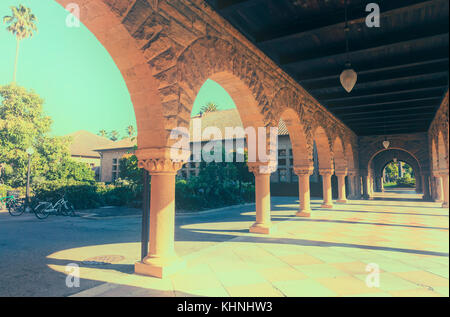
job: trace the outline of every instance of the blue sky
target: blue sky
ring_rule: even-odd
[[[10,6],[24,5],[30,8],[38,19],[38,32],[32,39],[21,40],[17,76],[17,84],[33,90],[45,100],[44,111],[53,118],[52,135],[64,135],[82,129],[95,133],[102,129],[109,131],[116,130],[124,134],[127,126],[136,124],[134,112],[127,88],[119,70],[108,53],[88,29],[83,26],[79,28],[68,28],[65,23],[68,12],[53,0],[1,0],[0,9],[0,18],[11,13]],[[16,43],[15,37],[6,30],[6,24],[0,23],[0,85],[8,84],[12,81]],[[221,110],[235,107],[233,100],[217,83],[208,80],[199,93],[193,107],[193,114],[197,114],[201,106],[211,102],[216,103]]]

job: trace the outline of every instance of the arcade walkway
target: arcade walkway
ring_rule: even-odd
[[[440,208],[438,204],[423,202],[411,190],[391,190],[383,194],[378,193],[372,201],[351,201],[346,205],[337,205],[331,210],[320,209],[320,201],[312,200],[313,213],[310,219],[292,217],[297,207],[294,200],[289,204],[275,204],[273,214],[277,231],[269,236],[251,235],[244,229],[227,229],[227,223],[203,223],[184,227],[184,229],[204,233],[206,238],[216,235],[231,235],[235,238],[183,257],[187,260],[187,269],[163,280],[108,270],[98,269],[81,271],[81,275],[87,277],[93,274],[107,283],[76,295],[81,296],[449,296],[449,210]],[[371,288],[366,285],[367,272],[366,268],[369,263],[377,265],[380,269],[379,286]],[[135,259],[127,258],[125,262],[131,265]],[[68,258],[63,253],[58,256]]]

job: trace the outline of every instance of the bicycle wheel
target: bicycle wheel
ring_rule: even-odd
[[[22,215],[25,210],[24,206],[25,205],[20,203],[15,200],[11,200],[7,202],[7,207],[8,211],[11,216],[18,216]]]
[[[66,203],[67,211],[69,216],[74,217],[76,216],[75,209],[72,203],[68,202]]]
[[[68,209],[66,209],[66,207],[62,204],[60,205],[59,205],[57,209],[57,213],[58,215],[67,216],[69,215]]]
[[[34,212],[37,218],[40,219],[44,219],[48,217],[50,213],[49,211],[48,213],[48,209],[51,209],[51,204],[47,202],[43,203],[38,204],[34,210]]]

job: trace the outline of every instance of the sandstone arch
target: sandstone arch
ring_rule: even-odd
[[[139,148],[158,148],[164,146],[164,140],[159,136],[164,132],[162,106],[158,90],[158,84],[149,68],[145,57],[137,42],[130,34],[119,18],[112,12],[110,7],[102,1],[86,0],[80,0],[76,2],[80,8],[80,18],[82,22],[96,37],[111,56],[122,75],[127,86],[134,109],[137,124],[138,142]],[[64,7],[73,2],[69,0],[54,0]],[[152,121],[151,125],[147,124]]]

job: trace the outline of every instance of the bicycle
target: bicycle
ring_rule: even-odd
[[[43,219],[47,218],[51,214],[75,217],[76,216],[75,211],[73,204],[66,200],[64,195],[54,204],[47,202],[39,202],[34,209],[35,216],[39,219]]]
[[[9,214],[12,216],[19,216],[23,214],[25,210],[25,207],[23,202],[19,202],[14,196],[14,195],[4,197],[0,197],[0,204],[5,205],[8,210]]]

